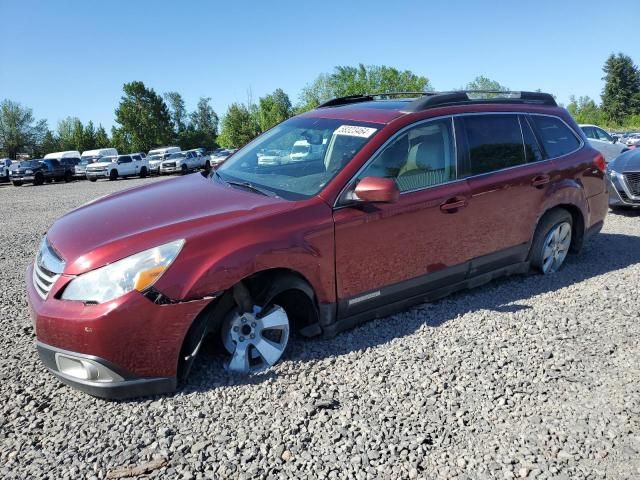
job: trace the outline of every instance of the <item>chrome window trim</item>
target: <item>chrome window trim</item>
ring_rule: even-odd
[[[582,136],[578,135],[570,125],[558,115],[517,111],[510,111],[506,112],[469,112],[443,115],[420,120],[404,127],[395,133],[381,145],[343,187],[333,204],[334,209],[354,206],[354,203],[344,204],[340,205],[339,201],[342,197],[347,189],[354,181],[377,157],[387,146],[408,130],[415,127],[432,121],[450,118],[453,133],[454,149],[454,157],[456,160],[456,178],[447,182],[406,191],[399,193],[402,195],[450,184],[463,180],[468,180],[496,173],[524,167],[531,165],[564,158],[577,152],[585,147],[585,142]],[[462,178],[458,178],[459,171],[458,158],[457,133],[455,125],[455,118],[469,116],[478,116],[480,115],[515,115],[518,119],[523,139],[523,149],[524,147],[524,139],[520,122],[520,115],[531,116],[537,115],[557,119],[563,123],[579,142],[579,146],[574,150],[559,156],[545,158],[541,160],[503,168],[469,176]],[[531,127],[538,143],[537,133],[534,125]],[[545,148],[544,154],[548,155]],[[540,146],[544,149],[544,143]]]

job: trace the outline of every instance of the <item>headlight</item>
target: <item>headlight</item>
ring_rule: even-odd
[[[185,242],[182,239],[144,251],[95,270],[81,275],[71,281],[62,294],[62,299],[71,300],[77,300],[94,303],[104,303],[134,290],[143,291],[153,285],[176,258]]]
[[[32,174],[33,172],[32,170],[28,169],[29,170],[25,170],[25,174]]]

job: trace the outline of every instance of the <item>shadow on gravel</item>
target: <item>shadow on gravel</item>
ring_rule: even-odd
[[[332,339],[306,339],[298,337],[291,341],[286,359],[295,363],[324,359],[374,347],[413,333],[424,325],[436,328],[453,319],[469,312],[484,310],[511,313],[532,308],[518,303],[538,295],[557,290],[609,272],[619,270],[640,262],[640,237],[620,234],[602,233],[591,239],[579,255],[572,255],[568,257],[564,266],[560,271],[548,276],[537,275],[515,276],[498,280],[472,290],[463,291],[433,303],[420,305],[395,315],[365,323]],[[198,358],[187,383],[181,390],[184,394],[221,387],[248,384],[256,384],[276,377],[277,373],[271,370],[248,377],[244,377],[227,374],[223,368],[222,355],[204,351]]]
[[[640,208],[638,208],[630,207],[630,208],[619,210],[611,211],[610,210],[609,215],[617,215],[627,217],[640,217]]]

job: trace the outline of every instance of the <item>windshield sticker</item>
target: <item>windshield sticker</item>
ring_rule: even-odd
[[[353,136],[357,137],[368,138],[375,133],[378,129],[368,127],[348,125],[343,125],[335,130],[334,135],[342,135]]]

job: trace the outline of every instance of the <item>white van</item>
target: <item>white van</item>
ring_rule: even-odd
[[[65,151],[61,152],[53,152],[45,155],[43,159],[57,159],[59,160],[63,158],[80,158],[81,156],[79,151]]]
[[[177,153],[181,152],[181,147],[171,146],[169,147],[163,147],[155,149],[149,151],[147,155],[148,165],[150,173],[159,174],[160,172],[160,165],[170,154]]]

